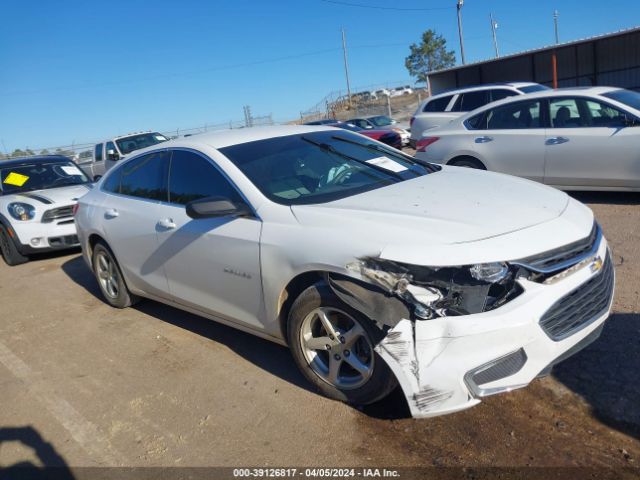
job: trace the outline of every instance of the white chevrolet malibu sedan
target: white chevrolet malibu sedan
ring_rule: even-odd
[[[349,131],[325,127],[281,126],[209,133],[167,142],[141,151],[107,173],[96,188],[80,199],[75,218],[84,255],[109,305],[123,309],[144,296],[289,346],[295,362],[308,380],[327,396],[356,405],[379,401],[399,384],[415,417],[427,417],[461,410],[479,403],[483,397],[524,386],[598,337],[611,308],[615,273],[607,244],[590,210],[561,191],[515,177],[420,162],[382,144]]]

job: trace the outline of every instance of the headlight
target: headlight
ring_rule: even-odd
[[[14,219],[23,221],[32,220],[35,216],[35,209],[32,205],[25,203],[19,202],[15,202],[8,205],[8,212]]]
[[[517,268],[501,262],[451,267],[434,267],[410,265],[371,257],[365,257],[347,265],[348,269],[358,272],[365,280],[375,284],[389,293],[397,296],[413,307],[413,313],[417,318],[428,319],[443,316],[450,316],[474,314],[497,308],[521,293],[522,289],[516,281]]]

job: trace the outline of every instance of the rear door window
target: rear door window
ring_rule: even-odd
[[[423,112],[443,112],[445,111],[453,96],[451,95],[431,100],[427,102],[423,109]]]
[[[121,194],[150,200],[167,201],[168,191],[167,186],[169,162],[169,153],[165,151],[155,152],[144,155],[124,164],[121,169],[120,190]]]
[[[491,109],[485,112],[482,116],[482,120],[477,122],[477,129],[497,130],[506,129],[526,129],[541,128],[541,111],[539,99],[532,101],[525,101],[512,103]]]
[[[102,143],[95,146],[95,151],[94,156],[95,162],[101,162],[103,159],[103,145]]]
[[[455,104],[452,109],[452,111],[465,112],[469,112],[476,109],[489,103],[489,95],[487,90],[483,90],[481,91],[476,91],[468,92],[460,94]]]

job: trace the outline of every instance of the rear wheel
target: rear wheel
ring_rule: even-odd
[[[398,385],[395,377],[385,362],[374,350],[375,346],[385,335],[371,320],[342,302],[325,283],[319,283],[305,290],[294,303],[289,316],[288,329],[288,340],[295,361],[306,378],[326,396],[349,403],[363,405],[372,403],[388,395]]]
[[[459,157],[449,162],[449,165],[468,168],[472,168],[477,169],[486,170],[486,167],[478,160],[472,157]]]
[[[21,254],[18,250],[13,240],[10,236],[6,228],[2,225],[0,225],[0,251],[5,262],[10,266],[14,266],[28,262],[29,258]]]
[[[129,292],[121,272],[120,268],[111,251],[104,243],[100,242],[94,246],[92,263],[95,275],[104,298],[110,305],[116,308],[125,308],[131,306],[139,301],[139,297]]]

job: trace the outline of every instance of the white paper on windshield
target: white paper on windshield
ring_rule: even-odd
[[[407,170],[407,167],[404,166],[388,158],[389,157],[378,157],[365,161],[368,163],[385,169],[394,172],[401,172]]]
[[[167,139],[167,138],[161,135],[156,135],[154,136],[156,140],[161,141],[166,141]]]
[[[62,170],[68,175],[71,176],[76,175],[80,175],[82,174],[80,170],[77,167],[73,166],[61,166]]]

